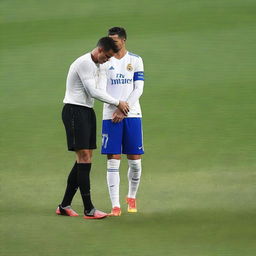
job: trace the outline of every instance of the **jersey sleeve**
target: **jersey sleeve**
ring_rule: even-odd
[[[97,85],[96,84],[97,89],[101,90],[106,91],[107,83],[107,67],[108,67],[105,62],[104,64],[100,65],[99,77]]]
[[[137,64],[135,67],[133,80],[134,82],[134,89],[129,96],[127,100],[128,103],[130,107],[136,102],[138,101],[143,92],[144,84],[144,65],[142,60],[143,59],[139,57],[137,63]]]
[[[82,66],[81,64],[76,67],[76,70],[80,78],[84,88],[86,91],[91,97],[106,103],[118,106],[119,102],[119,100],[117,100],[112,97],[103,90],[98,89],[96,85],[96,80],[94,74],[94,70],[91,66],[90,64],[85,63],[84,62]]]
[[[143,61],[141,57],[138,57],[136,65],[134,71],[134,81],[138,81],[139,80],[144,81],[144,66]]]

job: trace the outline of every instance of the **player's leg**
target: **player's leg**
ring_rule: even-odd
[[[110,214],[110,216],[119,216],[121,215],[121,211],[119,195],[120,179],[119,169],[120,165],[121,156],[120,154],[112,155],[108,154],[110,155],[107,155],[107,182],[109,194],[112,206],[112,210]]]
[[[139,187],[142,169],[141,162],[141,155],[144,154],[143,148],[142,127],[142,123],[140,118],[129,118],[125,121],[124,128],[123,153],[127,154],[128,162],[128,166],[129,166],[127,175],[128,177],[128,192],[127,196],[128,212],[137,212],[136,199],[137,192]]]
[[[77,177],[77,161],[69,174],[67,181],[67,184],[64,196],[61,204],[57,207],[56,212],[58,215],[77,216],[79,215],[75,212],[75,211],[71,209],[71,203],[74,196],[78,188]],[[65,127],[67,140],[68,150],[69,150],[73,151],[74,149],[73,140],[74,142],[74,135],[73,130],[72,123],[75,118],[76,113],[74,110],[74,106],[68,104],[63,107],[62,114],[62,119]]]
[[[77,177],[77,163],[76,161],[68,177],[67,182],[66,190],[61,204],[61,207],[64,208],[71,205],[72,200],[78,188]]]
[[[77,184],[80,190],[84,206],[85,217],[92,218],[102,218],[108,215],[95,209],[93,205],[91,200],[90,189],[90,175],[92,154],[92,150],[96,148],[96,117],[93,109],[85,107],[67,104],[64,108],[66,108],[63,120],[66,129],[68,142],[68,149],[76,152],[77,162]]]
[[[96,117],[95,113],[93,109],[89,109],[89,112],[85,115],[83,117],[84,128],[82,128],[83,130],[84,141],[83,146],[88,145],[88,147],[83,147],[90,150],[83,151],[85,154],[80,161],[79,159],[80,165],[79,171],[82,176],[78,177],[79,183],[80,181],[81,186],[79,186],[83,200],[84,204],[84,219],[98,219],[103,218],[107,216],[107,214],[95,209],[91,201],[90,188],[90,172],[92,164],[92,159],[93,149],[96,149]]]
[[[66,189],[61,205],[62,208],[65,208],[71,205],[72,200],[79,186],[78,181],[78,163],[80,163],[84,161],[85,159],[85,162],[89,160],[88,159],[84,153],[80,152],[79,155],[79,157],[77,157],[77,160],[74,165],[68,177],[67,181],[67,185]],[[92,156],[92,150],[90,150],[89,154],[89,158],[93,157]]]
[[[93,150],[83,149],[84,150],[80,150],[76,151],[77,161],[78,171],[77,180],[84,206],[84,218],[87,219],[98,219],[103,218],[107,216],[107,214],[98,210],[96,210],[93,204],[91,199],[90,186],[90,174],[92,163],[92,154]]]
[[[103,120],[102,131],[102,154],[107,154],[107,182],[109,194],[112,206],[111,216],[121,216],[121,211],[119,197],[119,193],[120,179],[119,170],[121,157],[120,152],[121,154],[122,129],[123,125],[122,123],[114,123],[110,120]]]
[[[136,198],[137,192],[139,187],[142,169],[141,164],[141,155],[127,155],[128,160],[128,164],[129,168],[128,167],[128,172],[127,177],[128,175],[128,179],[129,185],[127,198]]]
[[[84,208],[84,212],[90,212],[94,207],[91,200],[90,189],[90,178],[91,164],[91,160],[92,150],[84,149],[80,150],[76,150],[77,163],[78,172],[77,173],[77,180],[80,192],[83,202]]]
[[[78,188],[77,179],[77,163],[75,163],[69,175],[67,180],[67,184],[64,196],[62,202],[57,208],[56,210],[56,214],[60,215],[64,215],[74,217],[79,216],[71,207],[71,203],[74,196]]]
[[[142,170],[141,165],[141,155],[127,155],[128,161],[128,171],[127,175],[128,179],[128,192],[127,196],[126,201],[128,205],[128,212],[134,213],[132,212],[137,212],[136,197],[140,182],[141,174]]]

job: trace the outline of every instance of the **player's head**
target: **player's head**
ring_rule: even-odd
[[[108,35],[111,36],[117,35],[118,37],[123,39],[127,39],[127,35],[125,29],[121,27],[113,27],[108,30]]]
[[[121,49],[126,46],[125,45],[125,44],[127,37],[127,35],[125,29],[121,27],[113,27],[108,30],[108,36],[112,38],[116,43],[116,44],[120,50]]]
[[[109,60],[112,56],[119,51],[119,49],[115,42],[112,38],[108,37],[104,37],[100,39],[99,40],[97,44],[97,50],[96,62],[100,64],[104,63]]]

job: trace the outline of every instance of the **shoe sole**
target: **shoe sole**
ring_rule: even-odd
[[[56,214],[58,215],[72,217],[76,217],[80,215],[76,214],[78,215],[69,215],[65,213],[65,214],[60,212],[60,210],[56,210]]]
[[[87,219],[102,219],[107,217],[109,215],[107,215],[100,217],[95,217],[85,216],[82,218]]]
[[[116,217],[121,216],[121,213],[117,214],[109,213],[108,216],[112,217]]]
[[[137,213],[137,209],[129,209],[128,207],[128,211],[127,209],[128,213]]]

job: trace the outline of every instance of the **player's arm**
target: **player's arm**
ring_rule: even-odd
[[[124,114],[127,114],[129,111],[129,106],[127,102],[121,101],[115,99],[109,95],[104,91],[99,89],[96,89],[95,79],[86,79],[88,80],[84,80],[83,83],[85,89],[88,93],[90,96],[103,102],[117,106]]]
[[[135,102],[137,102],[143,93],[144,83],[144,81],[142,80],[137,80],[135,81],[134,82],[134,89],[129,96],[127,100],[128,104],[130,105],[128,106],[133,106]],[[138,72],[141,74],[143,74],[143,72]]]
[[[92,74],[91,76],[89,71],[88,74],[85,74],[78,69],[77,72],[79,76],[86,91],[91,97],[103,102],[117,106],[124,114],[127,114],[129,110],[129,106],[127,102],[121,101],[115,99],[109,95],[104,91],[96,88],[96,84],[95,79]]]
[[[97,89],[101,90],[106,91],[107,81],[107,64],[105,63],[101,65],[100,64],[100,69],[98,82],[96,86]]]
[[[127,101],[130,107],[131,106],[136,102],[138,101],[143,92],[144,82],[144,73],[142,72],[137,72],[140,74],[135,74],[136,77],[141,76],[138,80],[134,81],[134,89],[129,96],[127,100]],[[116,123],[120,122],[124,119],[125,115],[118,109],[113,113],[112,120],[112,122]],[[139,80],[142,79],[142,78],[143,76],[143,80]]]
[[[137,76],[141,76],[138,80],[134,81],[134,89],[129,96],[127,100],[127,101],[130,107],[131,106],[136,102],[138,101],[143,92],[144,82],[144,73],[142,72],[137,72],[139,73],[134,75]],[[125,115],[118,109],[113,113],[112,120],[112,122],[116,123],[120,122],[124,119]],[[143,76],[143,80],[139,80],[142,79],[142,78]]]
[[[128,103],[130,107],[136,102],[138,101],[141,96],[143,92],[144,84],[144,67],[143,62],[141,58],[139,58],[137,65],[135,68],[134,77],[133,76],[134,84],[134,89],[129,96],[127,100]]]

